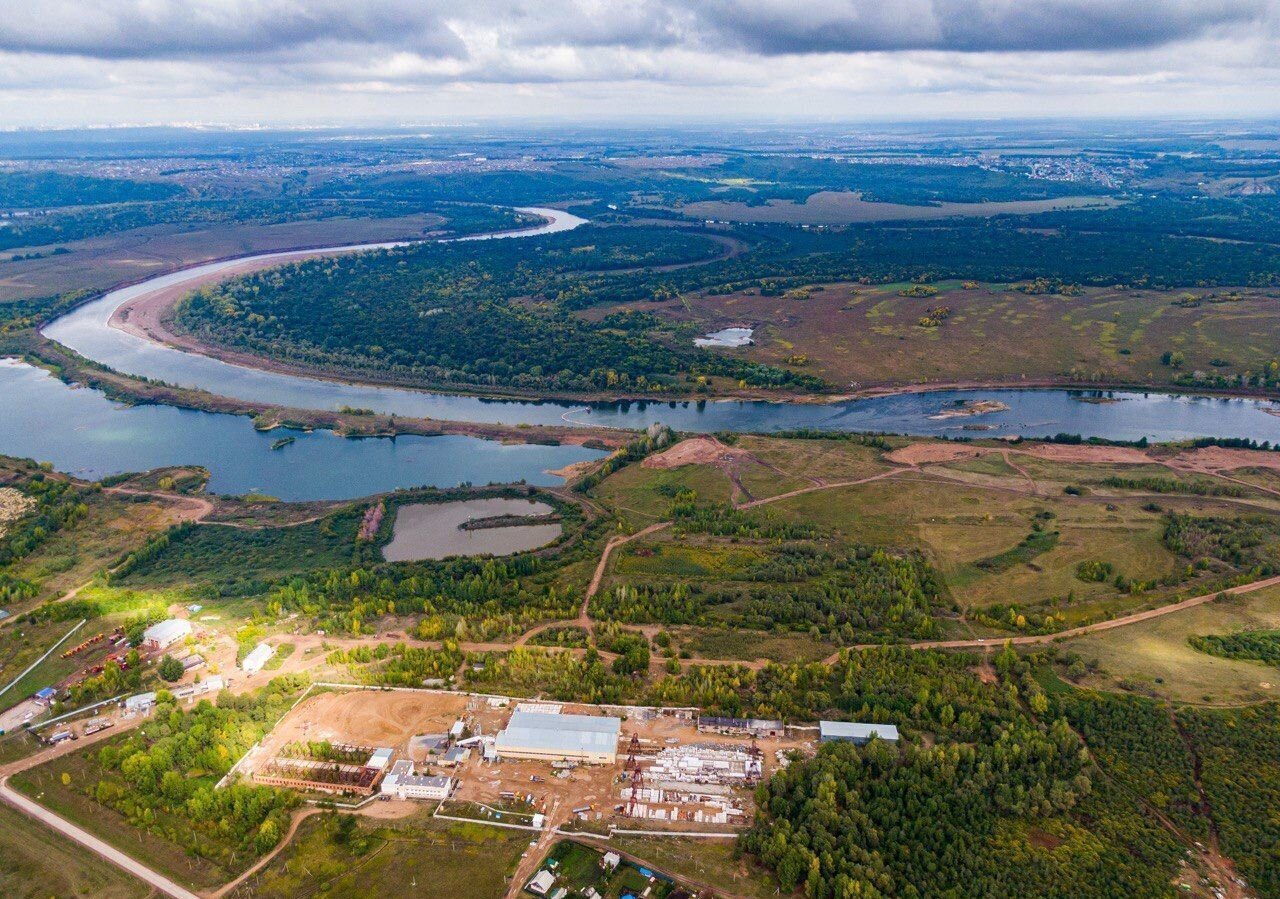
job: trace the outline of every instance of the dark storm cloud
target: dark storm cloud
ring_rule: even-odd
[[[918,50],[973,52],[1108,50],[1147,48],[1198,37],[1222,27],[1266,20],[1270,6],[1267,0],[895,0],[832,0],[809,2],[778,0],[689,0],[689,8],[701,25],[706,42],[717,40],[763,55]]]
[[[144,0],[113,0],[107,3],[84,0],[43,0],[0,12],[0,51],[85,56],[106,59],[182,59],[224,55],[243,56],[290,54],[313,45],[394,45],[425,55],[443,57],[465,55],[465,46],[426,3],[409,0],[170,0],[161,3]]]
[[[648,51],[677,48],[700,52],[732,51],[766,55],[932,50],[965,52],[1115,50],[1153,47],[1201,36],[1223,27],[1266,21],[1277,0],[455,0],[111,0],[48,0],[14,4],[0,14],[0,51],[86,56],[106,59],[299,58],[307,53],[338,58],[389,50],[406,51],[429,59],[466,59],[468,34],[487,32],[498,45],[516,48],[608,48]]]

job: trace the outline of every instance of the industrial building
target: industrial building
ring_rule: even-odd
[[[517,710],[512,715],[507,727],[497,735],[495,746],[499,758],[548,760],[569,760],[599,764],[614,764],[617,759],[617,746],[621,724],[621,718],[537,712]]]
[[[189,636],[192,632],[191,623],[185,619],[167,619],[144,629],[142,643],[144,647],[154,650],[163,649]]]
[[[781,720],[761,719],[750,719],[710,716],[700,716],[697,725],[697,731],[727,735],[767,737],[775,737],[785,735],[785,725]]]
[[[447,799],[452,791],[454,784],[453,778],[445,776],[426,776],[413,774],[413,763],[408,759],[397,761],[393,764],[389,773],[383,780],[381,786],[381,794],[403,800],[408,799],[440,800]]]
[[[895,743],[900,739],[896,725],[885,724],[824,721],[819,721],[820,742],[846,741],[861,745],[868,744],[873,737],[877,737],[887,742]]]
[[[150,691],[125,698],[124,704],[126,712],[132,714],[146,711],[155,705],[157,695],[155,691]]]
[[[247,655],[241,664],[241,668],[247,673],[251,675],[259,673],[274,654],[274,648],[262,641]]]

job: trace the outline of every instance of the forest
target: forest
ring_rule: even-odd
[[[697,389],[697,376],[722,376],[753,386],[824,389],[820,379],[697,349],[691,343],[694,332],[649,316],[615,316],[594,323],[570,313],[576,297],[593,295],[605,271],[625,270],[627,282],[660,288],[662,276],[651,268],[708,260],[722,252],[719,245],[685,229],[640,227],[586,228],[541,238],[531,254],[524,242],[498,241],[422,245],[335,259],[312,260],[239,278],[188,297],[177,310],[177,322],[202,340],[330,370],[360,370],[380,380],[473,387],[585,392],[607,389],[650,393]]]

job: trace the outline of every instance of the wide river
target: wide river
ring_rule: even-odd
[[[404,416],[504,424],[577,424],[638,429],[659,421],[683,431],[774,431],[800,428],[961,436],[1043,436],[1066,432],[1111,439],[1164,441],[1211,436],[1280,441],[1280,405],[1266,401],[1114,391],[980,389],[894,395],[833,404],[732,401],[571,404],[556,402],[507,401],[338,382],[254,369],[171,348],[111,326],[110,317],[122,304],[162,289],[202,279],[243,262],[239,259],[209,263],[114,290],[45,326],[43,334],[116,371],[193,387],[232,398],[299,408],[361,407]],[[210,489],[233,494],[255,489],[289,499],[354,496],[397,486],[518,480],[554,481],[544,470],[599,455],[579,447],[505,447],[486,441],[456,437],[344,440],[329,434],[308,434],[280,452],[268,450],[273,438],[255,433],[246,418],[155,407],[119,407],[93,391],[76,391],[23,364],[0,365],[0,453],[35,457],[87,476],[180,463],[205,464],[215,473]],[[578,227],[585,221],[558,210],[530,208],[550,221],[540,228],[472,238],[531,237]],[[938,417],[942,412],[976,400],[998,400],[1009,408],[975,417]],[[393,243],[333,248],[333,252],[393,247]],[[284,252],[254,257],[285,261],[307,254]]]

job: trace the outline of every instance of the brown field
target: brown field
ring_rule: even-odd
[[[812,224],[848,224],[860,222],[927,220],[961,217],[978,217],[1008,214],[1025,214],[1066,209],[1106,208],[1119,205],[1119,201],[1105,197],[1081,196],[1052,199],[977,203],[946,202],[925,206],[865,201],[858,192],[838,191],[821,191],[809,196],[804,203],[773,199],[760,206],[717,200],[698,201],[681,207],[679,211],[688,217],[749,222]]]
[[[902,297],[902,284],[872,286],[843,283],[814,286],[806,298],[761,295],[755,289],[721,296],[689,295],[684,306],[645,304],[646,309],[712,329],[730,325],[755,325],[756,345],[733,351],[760,363],[784,365],[796,354],[808,356],[806,372],[823,377],[841,389],[995,382],[1032,386],[1045,382],[1116,383],[1170,385],[1177,374],[1197,370],[1230,375],[1258,369],[1280,355],[1280,308],[1271,292],[1243,291],[1238,300],[1190,307],[1173,305],[1184,293],[1088,288],[1080,296],[1028,295],[1004,285],[983,284],[971,290],[951,281],[938,283],[934,297]],[[937,328],[918,325],[921,318],[939,306],[950,307],[951,313]],[[1164,351],[1181,351],[1186,361],[1179,370],[1160,364]],[[1204,289],[1185,292],[1202,297]]]
[[[132,281],[177,268],[224,257],[287,248],[349,242],[389,240],[417,236],[443,222],[439,216],[426,214],[384,219],[335,219],[267,225],[213,226],[207,229],[187,230],[179,226],[162,225],[59,244],[72,252],[68,254],[6,263],[0,282],[0,302],[82,289],[100,289],[121,282]]]
[[[466,696],[419,692],[353,690],[312,695],[282,720],[263,746],[267,753],[273,753],[283,746],[296,741],[314,741],[327,740],[369,746],[388,746],[404,752],[411,737],[416,734],[446,731],[467,708]]]

